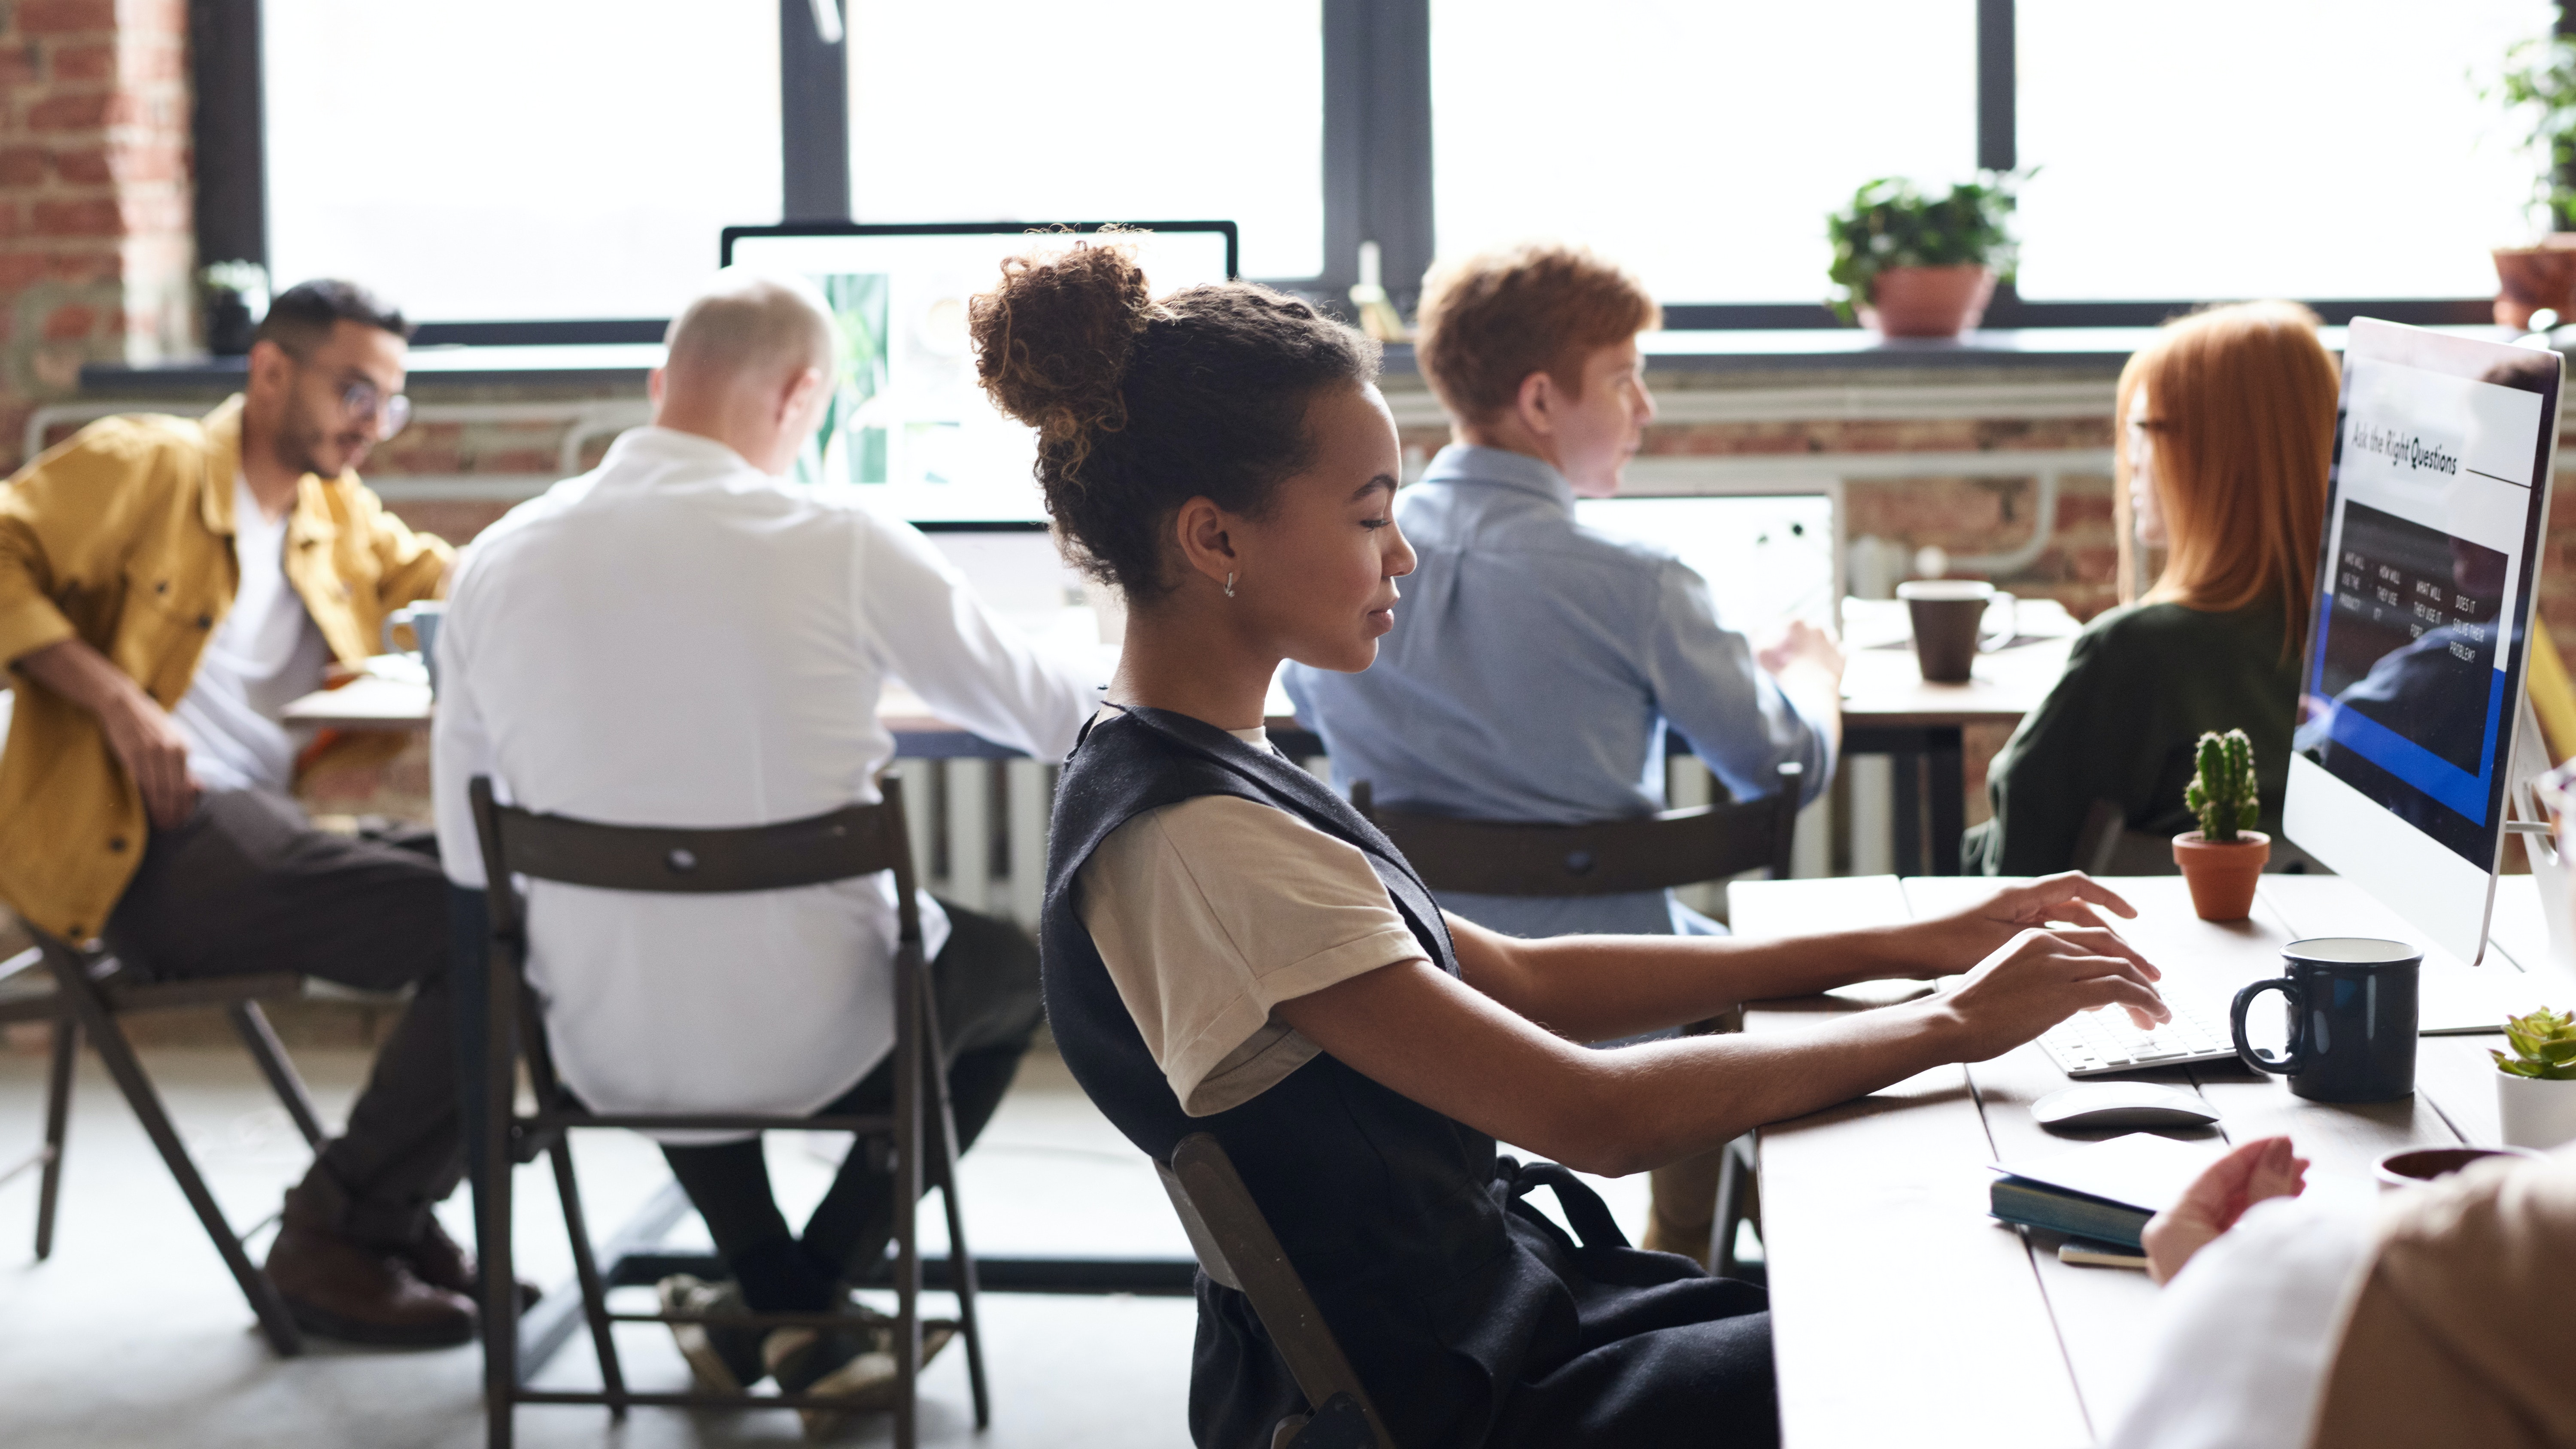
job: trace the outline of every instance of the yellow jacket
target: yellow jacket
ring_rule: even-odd
[[[166,708],[174,708],[191,684],[202,651],[233,600],[239,577],[232,539],[242,400],[235,396],[200,420],[144,414],[103,419],[35,459],[0,488],[0,664],[76,636],[101,652]],[[91,715],[17,673],[12,680],[18,696],[0,769],[0,896],[32,924],[68,940],[86,940],[98,932],[138,866],[149,828],[141,796]],[[379,650],[383,616],[438,589],[453,552],[444,541],[409,530],[351,473],[328,481],[306,474],[287,525],[284,570],[337,659],[352,664]]]

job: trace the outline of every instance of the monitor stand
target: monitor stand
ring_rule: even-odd
[[[2576,873],[2576,861],[2561,853],[2538,805],[2534,784],[2549,769],[2548,754],[2526,698],[2517,712],[2507,789],[2507,841],[2520,841],[2530,861],[2545,933],[2545,954],[2534,950],[2526,897],[2514,892],[2509,906],[2504,879],[2497,879],[2489,909],[2487,945],[2477,966],[2464,966],[2443,954],[2426,960],[2418,1000],[2421,1035],[2486,1034],[2499,1031],[2504,1020],[2546,1006],[2563,1009],[2576,1003],[2576,922],[2570,922],[2569,882]],[[2497,951],[2497,916],[2510,911],[2521,919],[2505,933],[2520,945]]]
[[[2534,961],[2512,957],[2525,973],[2553,978],[2555,983],[2576,989],[2576,921],[2570,918],[2576,899],[2570,895],[2570,877],[2576,866],[2560,849],[2547,813],[2539,804],[2535,783],[2550,770],[2549,753],[2527,692],[2518,700],[2508,783],[2508,838],[2519,842],[2526,853],[2540,901],[2547,946],[2546,960]],[[2489,943],[2494,944],[2493,911],[2491,907]]]

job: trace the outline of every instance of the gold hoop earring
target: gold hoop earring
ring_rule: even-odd
[[[1225,597],[1230,599],[1236,597],[1235,582],[1236,575],[1230,571],[1227,577],[1223,590]]]

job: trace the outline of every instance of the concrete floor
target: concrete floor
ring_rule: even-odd
[[[58,1237],[50,1261],[33,1262],[34,1174],[0,1185],[0,1442],[11,1449],[183,1445],[196,1449],[364,1445],[403,1449],[469,1449],[482,1443],[478,1349],[393,1354],[315,1344],[303,1359],[279,1360],[266,1351],[241,1297],[121,1098],[86,1056],[76,1095]],[[995,1409],[990,1431],[974,1432],[962,1354],[952,1348],[924,1375],[924,1443],[1063,1448],[1186,1445],[1185,1407],[1194,1311],[1188,1299],[988,1294],[984,1300]],[[1188,1247],[1148,1164],[1089,1105],[1052,1054],[1037,1053],[963,1169],[969,1228],[979,1253],[1187,1254]],[[212,1189],[239,1226],[261,1221],[308,1162],[307,1151],[240,1051],[210,1047],[152,1049],[146,1060]],[[622,1428],[594,1408],[528,1407],[518,1413],[519,1442],[533,1449],[629,1449],[799,1442],[796,1417],[781,1411],[706,1413],[638,1409]],[[577,1159],[594,1232],[605,1234],[668,1179],[652,1145],[622,1133],[592,1133],[578,1139]],[[531,1167],[518,1178],[520,1276],[550,1286],[569,1278],[570,1259],[547,1173]],[[0,1050],[0,1160],[12,1160],[42,1132],[43,1057]],[[842,1139],[782,1134],[771,1137],[772,1172],[792,1222],[825,1188]],[[630,1324],[617,1335],[629,1383],[639,1388],[685,1388],[688,1372],[663,1328]],[[294,1053],[329,1118],[345,1106],[368,1060],[361,1051],[306,1049]],[[597,1385],[588,1337],[577,1334],[540,1379],[547,1386]],[[1643,1229],[1643,1177],[1599,1185],[1632,1238]],[[838,1443],[890,1443],[891,1419],[875,1414],[852,1424]],[[462,1192],[442,1213],[460,1240],[472,1241]],[[688,1218],[672,1241],[705,1244],[702,1226]]]

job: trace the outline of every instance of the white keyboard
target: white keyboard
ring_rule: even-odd
[[[2079,1013],[2037,1038],[2042,1048],[2069,1077],[2084,1078],[2149,1068],[2234,1058],[2235,1051],[2226,1030],[2214,1028],[2196,1008],[2167,997],[2173,1020],[2152,1030],[2140,1030],[2122,1007],[2106,1007]]]

